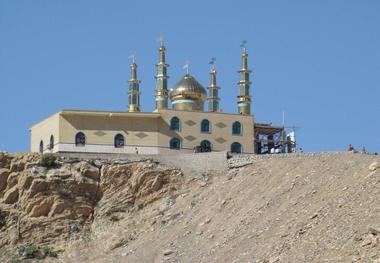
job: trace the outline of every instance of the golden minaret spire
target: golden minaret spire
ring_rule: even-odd
[[[132,64],[130,65],[131,71],[131,77],[128,81],[129,85],[128,94],[128,111],[131,112],[140,112],[140,97],[139,84],[141,81],[137,79],[137,65],[135,62],[135,55],[133,54],[128,57],[132,60]]]
[[[242,55],[242,65],[238,73],[240,73],[240,79],[238,83],[239,87],[239,92],[237,97],[238,111],[241,114],[251,115],[251,105],[250,86],[251,82],[250,80],[250,76],[251,70],[249,70],[248,65],[248,56],[246,48],[246,41],[242,41],[241,47],[243,48]]]
[[[159,54],[159,61],[156,65],[157,72],[155,77],[156,79],[156,88],[155,92],[156,110],[164,109],[168,109],[168,81],[169,77],[167,74],[167,69],[169,66],[169,64],[166,64],[166,49],[163,41],[164,39],[162,35],[156,40],[160,43]]]
[[[216,79],[217,73],[215,66],[215,60],[217,60],[213,57],[210,61],[209,64],[212,65],[210,73],[211,80],[210,78],[210,84],[208,87],[208,99],[207,97],[208,103],[208,111],[211,112],[215,112],[219,111],[219,101],[220,99],[218,95],[218,90],[220,89],[217,85]]]

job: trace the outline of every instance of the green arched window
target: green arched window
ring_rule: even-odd
[[[44,145],[42,139],[40,142],[39,148],[39,152],[42,153],[43,153],[44,149]]]
[[[241,135],[242,133],[242,126],[240,122],[237,121],[233,123],[232,128],[232,134],[235,135]]]
[[[173,117],[170,122],[170,129],[174,131],[179,131],[180,129],[180,121],[178,117]]]
[[[242,153],[242,145],[240,143],[236,142],[235,142],[231,144],[231,152],[234,153]]]
[[[211,126],[209,120],[205,119],[201,121],[201,132],[204,133],[210,133],[211,131]]]
[[[50,137],[49,145],[49,149],[52,150],[54,147],[54,137],[52,134]]]
[[[78,146],[85,146],[86,142],[86,138],[83,132],[78,132],[75,137],[75,145]]]
[[[123,135],[121,134],[117,134],[114,138],[114,147],[117,148],[122,148],[125,144],[125,140]]]
[[[172,149],[179,150],[181,146],[180,140],[177,138],[172,138],[170,141],[170,149]]]

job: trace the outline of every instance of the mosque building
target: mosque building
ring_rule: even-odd
[[[250,78],[251,71],[248,66],[248,53],[244,46],[241,56],[241,66],[238,72],[241,78],[238,82],[237,113],[229,113],[221,112],[219,105],[219,87],[217,83],[217,71],[213,64],[210,74],[210,83],[206,90],[188,71],[187,62],[187,72],[172,89],[168,89],[168,65],[166,61],[166,49],[162,41],[159,50],[159,60],[156,66],[155,112],[142,112],[140,105],[140,81],[137,75],[138,67],[134,60],[130,66],[131,76],[128,82],[128,111],[62,110],[31,127],[31,152],[107,154],[161,154],[194,152],[227,151],[234,153],[262,153],[264,148],[262,136],[267,136],[265,147],[269,151],[269,147],[276,147],[272,136],[283,132],[283,127],[275,127],[268,124],[257,124],[251,111]],[[203,109],[206,102],[207,110]],[[172,104],[169,108],[169,99]]]

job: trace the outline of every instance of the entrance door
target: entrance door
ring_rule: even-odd
[[[210,141],[206,140],[202,140],[200,144],[201,152],[211,152],[212,150],[211,144]]]
[[[242,147],[240,143],[236,142],[235,142],[231,144],[231,152],[234,153],[241,153],[242,151]]]

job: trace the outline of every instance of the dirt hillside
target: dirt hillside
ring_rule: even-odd
[[[134,162],[115,162],[76,160],[58,160],[54,168],[41,167],[38,155],[0,155],[0,211],[3,224],[0,230],[0,262],[25,262],[27,248],[34,246],[35,250],[53,251],[58,253],[47,253],[44,262],[269,262],[380,262],[380,157],[371,155],[338,153],[318,154],[280,155],[263,157],[248,155],[234,157],[228,161],[229,169],[223,174],[205,174],[201,177],[184,176],[180,170],[149,160]]]

